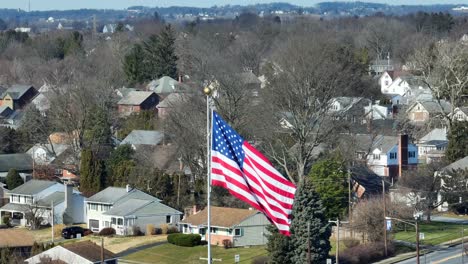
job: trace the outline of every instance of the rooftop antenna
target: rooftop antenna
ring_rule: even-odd
[[[29,0],[28,5],[28,12],[31,12],[31,1]]]

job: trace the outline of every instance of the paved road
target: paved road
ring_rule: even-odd
[[[462,262],[462,258],[461,256],[462,252],[462,248],[461,244],[456,246],[438,250],[428,254],[420,256],[420,264],[455,264],[468,263],[468,257],[464,255],[464,262]],[[397,262],[400,264],[416,264],[416,258],[412,258],[401,262]]]

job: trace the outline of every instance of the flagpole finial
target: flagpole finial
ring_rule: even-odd
[[[207,86],[203,88],[203,92],[206,96],[210,96],[212,93],[212,89],[209,87]]]

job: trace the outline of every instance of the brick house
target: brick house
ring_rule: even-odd
[[[142,111],[147,110],[157,111],[156,106],[159,102],[159,97],[156,93],[152,92],[144,91],[131,91],[118,102],[118,110],[119,114],[125,116],[129,115],[133,113],[138,113]]]

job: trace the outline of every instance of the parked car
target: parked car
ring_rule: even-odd
[[[67,227],[62,230],[62,237],[66,239],[75,238],[76,238],[79,233],[82,236],[84,236],[85,231],[82,227],[78,226],[70,226],[72,227]]]

